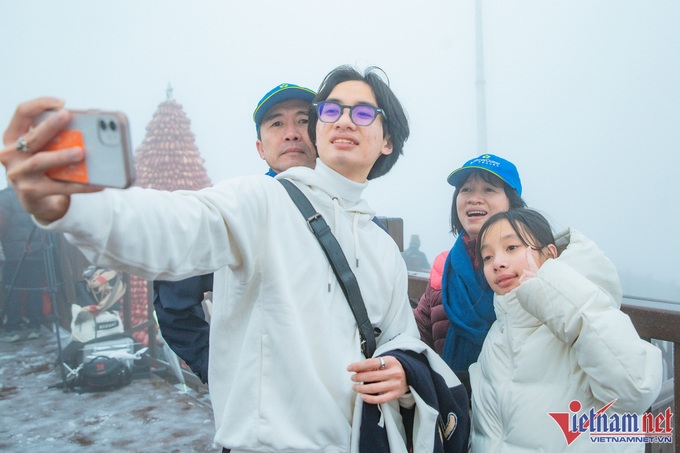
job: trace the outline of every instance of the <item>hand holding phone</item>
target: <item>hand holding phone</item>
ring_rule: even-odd
[[[77,164],[53,168],[47,171],[47,175],[54,179],[105,187],[126,188],[133,184],[135,175],[134,164],[127,117],[122,112],[94,110],[72,110],[70,124],[52,139],[44,151],[51,151],[79,147],[85,149],[85,160]],[[41,121],[48,112],[40,116],[36,122]]]

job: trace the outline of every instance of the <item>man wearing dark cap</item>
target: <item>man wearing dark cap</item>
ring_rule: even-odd
[[[309,139],[307,128],[308,121],[309,107],[316,93],[310,89],[291,84],[282,84],[269,91],[259,102],[253,114],[253,119],[256,125],[257,136],[256,147],[261,158],[266,161],[270,168],[268,175],[273,176],[290,168],[298,166],[315,167],[316,153]]]
[[[277,86],[263,96],[253,113],[257,133],[256,148],[261,158],[266,161],[270,168],[266,174],[273,177],[289,168],[299,166],[315,168],[316,153],[310,141],[307,128],[309,107],[316,93],[310,89],[296,85],[284,83]],[[206,274],[175,282],[154,281],[154,306],[160,329],[165,341],[176,354],[187,363],[193,372],[206,384],[208,379],[209,325],[205,318],[202,303],[206,292],[213,290],[213,274]]]

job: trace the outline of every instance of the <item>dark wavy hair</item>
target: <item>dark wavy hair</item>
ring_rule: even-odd
[[[507,220],[524,246],[536,249],[543,253],[543,251],[549,244],[555,244],[555,238],[550,224],[543,215],[534,210],[526,208],[522,208],[513,210],[497,213],[486,221],[479,231],[477,253],[480,264],[482,262],[481,247],[482,241],[486,232],[490,227],[503,220]]]
[[[410,133],[407,116],[398,99],[389,86],[389,81],[380,76],[379,71],[387,79],[386,74],[379,67],[373,66],[367,68],[362,75],[357,69],[347,65],[343,65],[332,70],[323,81],[313,102],[320,102],[326,100],[334,88],[341,83],[348,81],[363,81],[370,86],[376,98],[377,106],[385,112],[383,119],[383,139],[389,135],[393,149],[392,153],[388,155],[381,155],[370,170],[367,179],[370,180],[388,173],[403,152],[403,146]],[[310,139],[316,148],[316,127],[318,120],[317,113],[313,106],[310,106],[308,129]]]
[[[472,177],[476,175],[484,181],[496,187],[502,187],[509,200],[510,210],[522,208],[526,208],[526,203],[513,187],[511,187],[500,178],[489,171],[483,170],[475,170],[470,172],[464,180],[456,187],[453,195],[450,218],[451,224],[451,232],[455,235],[459,234],[463,231],[463,227],[457,211],[456,201],[461,187]]]

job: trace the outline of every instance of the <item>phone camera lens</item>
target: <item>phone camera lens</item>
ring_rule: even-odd
[[[107,125],[105,121],[100,119],[99,124],[100,129],[105,130],[107,129]]]
[[[117,127],[116,123],[112,120],[110,120],[109,125],[111,131],[115,132],[117,128]]]

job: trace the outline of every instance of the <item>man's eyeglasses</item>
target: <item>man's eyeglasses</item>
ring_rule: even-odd
[[[316,110],[319,120],[326,123],[333,123],[339,120],[346,108],[350,109],[350,117],[353,123],[358,126],[368,126],[372,124],[376,118],[378,114],[382,114],[385,120],[387,119],[384,111],[371,105],[365,104],[360,104],[352,106],[344,105],[335,102],[325,101],[324,102],[312,103]]]

